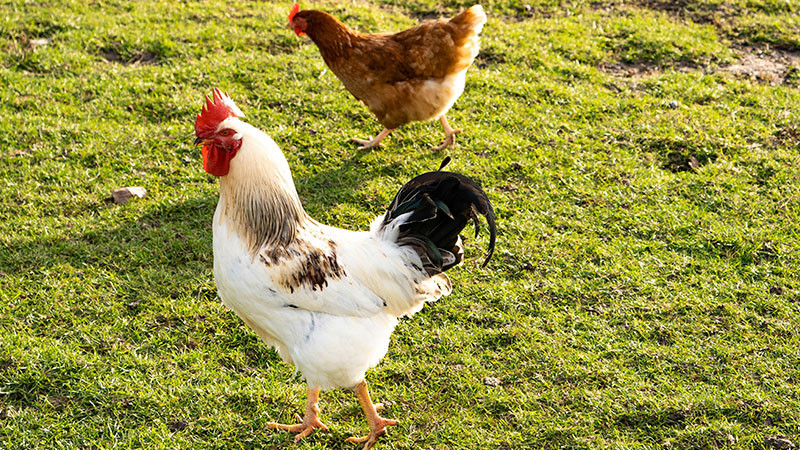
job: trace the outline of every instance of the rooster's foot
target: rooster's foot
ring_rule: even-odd
[[[362,437],[351,437],[345,440],[348,442],[357,443],[365,442],[364,450],[368,450],[372,448],[377,441],[378,437],[386,433],[385,426],[394,426],[399,423],[397,420],[387,419],[377,416],[374,420],[370,420],[370,431],[369,435]]]
[[[319,419],[319,413],[318,400],[320,388],[318,387],[313,388],[309,387],[307,391],[306,407],[306,411],[301,423],[296,425],[286,425],[273,422],[268,423],[267,426],[272,429],[276,429],[285,430],[294,433],[298,433],[294,439],[296,442],[310,435],[316,429],[328,430],[328,427],[323,424]]]
[[[272,429],[276,429],[285,430],[294,433],[299,433],[294,437],[295,443],[308,436],[316,429],[328,430],[328,427],[323,424],[318,418],[314,417],[313,419],[306,420],[304,419],[302,423],[295,425],[288,425],[271,422],[266,425]]]
[[[377,441],[378,437],[384,434],[386,426],[395,426],[399,422],[395,420],[382,418],[377,414],[378,410],[383,409],[383,404],[373,404],[370,398],[366,382],[363,380],[356,386],[355,391],[358,397],[360,403],[365,414],[369,425],[370,431],[369,435],[362,437],[351,437],[346,440],[348,442],[360,443],[365,442],[364,450],[369,450]]]

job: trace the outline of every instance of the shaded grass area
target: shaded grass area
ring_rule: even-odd
[[[800,95],[791,83],[772,85],[718,70],[736,61],[742,44],[797,49],[796,2],[703,0],[684,2],[490,2],[480,57],[468,74],[466,91],[449,115],[452,124],[463,129],[451,168],[480,180],[494,201],[501,233],[495,261],[486,269],[478,268],[486,238],[468,241],[469,262],[454,272],[455,293],[400,324],[384,361],[367,376],[377,400],[390,402],[385,415],[402,420],[378,445],[387,448],[760,448],[771,435],[800,441],[800,334],[800,288],[798,110]],[[242,2],[147,3],[17,2],[0,5],[0,151],[0,439],[11,448],[206,448],[294,446],[290,435],[268,431],[267,421],[291,421],[302,406],[305,384],[217,300],[211,272],[211,219],[217,196],[217,182],[202,171],[200,153],[191,146],[192,124],[203,97],[215,85],[227,90],[254,124],[268,132],[285,151],[307,210],[322,223],[364,230],[408,178],[438,166],[444,154],[428,151],[440,131],[436,123],[414,124],[393,133],[382,149],[359,153],[346,139],[375,133],[380,126],[325,67],[314,45],[282,28],[289,5]],[[425,18],[449,15],[472,2],[395,1],[375,3],[316,3],[361,31],[398,30]],[[322,419],[331,429],[296,446],[307,448],[343,448],[342,440],[367,429],[354,395],[336,390],[322,395]],[[113,187],[146,186],[148,198],[117,207],[107,200]],[[631,77],[608,69],[617,65],[644,65],[648,70]]]

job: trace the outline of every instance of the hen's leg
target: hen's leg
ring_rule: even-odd
[[[267,424],[269,428],[285,430],[295,433],[299,433],[294,437],[295,442],[308,436],[317,428],[329,430],[318,418],[319,409],[318,405],[319,387],[313,388],[309,387],[307,393],[306,410],[301,424],[293,425],[287,425],[271,422]]]
[[[440,116],[440,121],[443,127],[446,134],[445,138],[439,145],[432,148],[431,150],[435,151],[439,151],[447,147],[451,147],[451,148],[455,146],[455,134],[459,133],[463,130],[459,129],[452,129],[449,125],[448,121],[444,115]]]
[[[370,139],[364,140],[365,139],[351,138],[350,141],[358,143],[362,145],[358,150],[363,150],[375,147],[379,145],[381,141],[394,130],[386,128],[377,135],[374,139],[370,137]]]
[[[390,425],[393,426],[398,424],[398,421],[390,419],[385,419],[379,416],[376,409],[382,406],[381,404],[374,405],[371,401],[366,382],[364,379],[356,388],[356,393],[360,403],[369,423],[370,431],[369,435],[360,438],[354,437],[347,438],[347,442],[357,442],[355,443],[366,442],[363,450],[369,450],[376,442],[378,437],[385,433],[385,427]]]

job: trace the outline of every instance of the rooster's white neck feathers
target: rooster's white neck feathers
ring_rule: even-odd
[[[288,163],[276,143],[262,131],[232,116],[221,123],[221,128],[231,128],[242,136],[242,146],[231,162],[228,174],[220,178],[220,203],[221,213],[220,220],[228,221],[245,241],[253,256],[264,246],[286,245],[294,239],[297,231],[304,221],[310,219],[303,209],[295,188]]]

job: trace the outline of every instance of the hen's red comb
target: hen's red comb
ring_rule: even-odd
[[[299,11],[300,10],[299,3],[295,3],[292,7],[289,14],[288,19],[290,23],[292,22],[294,17]]]
[[[228,95],[217,88],[213,88],[213,99],[206,96],[206,103],[197,117],[195,123],[195,132],[198,137],[205,137],[215,133],[220,123],[229,117],[245,117],[242,112]]]

